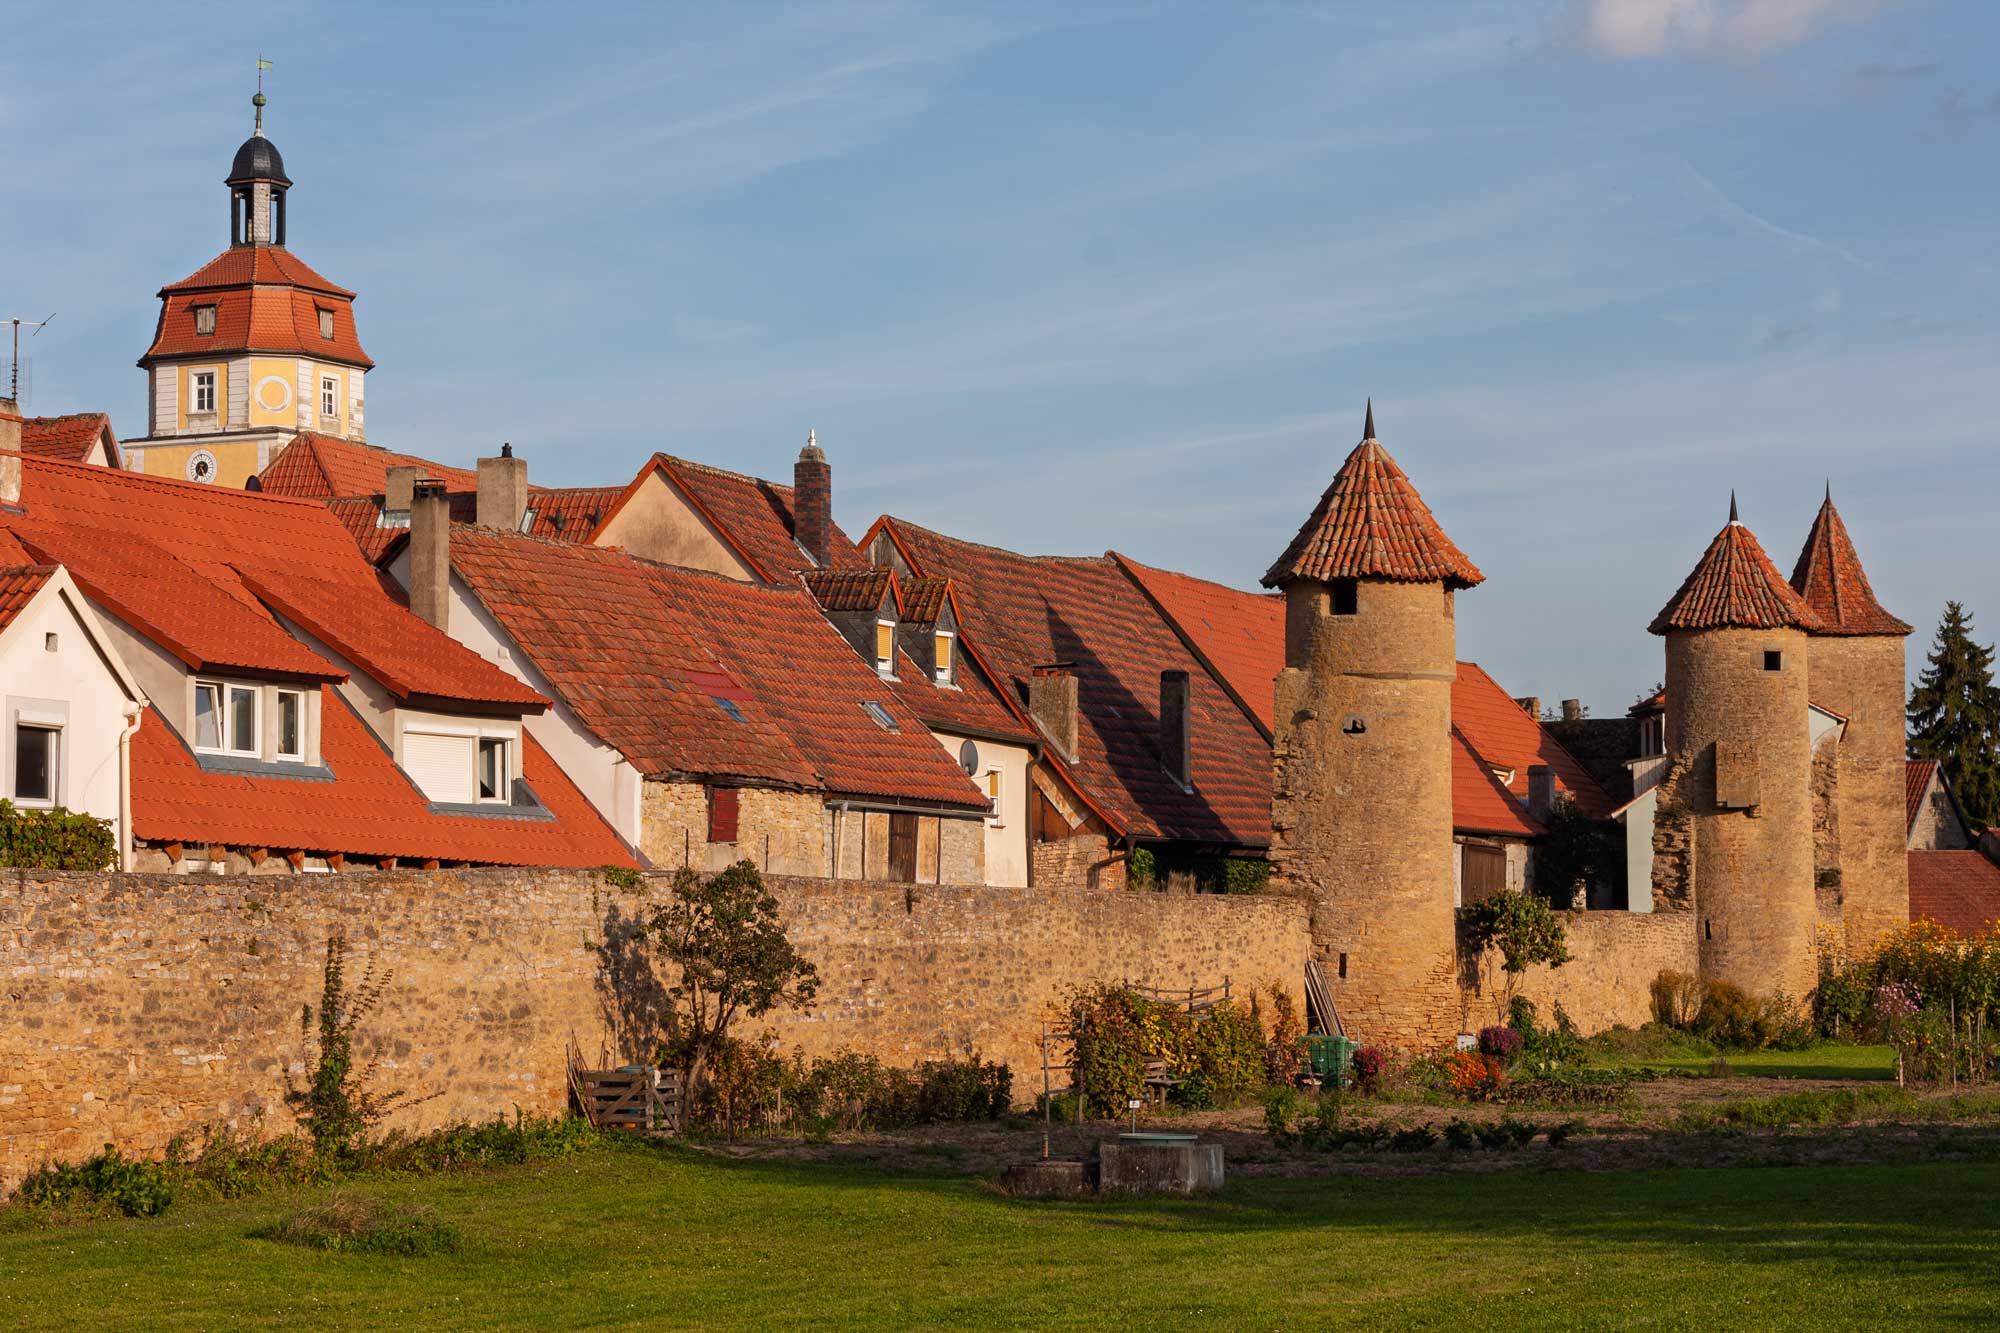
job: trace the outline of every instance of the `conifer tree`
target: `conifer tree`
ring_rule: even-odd
[[[1968,821],[1981,828],[2000,823],[2000,713],[2000,692],[1993,684],[1994,650],[1975,643],[1971,617],[1957,601],[1947,603],[1926,667],[1910,696],[1907,709],[1909,757],[1937,760]]]

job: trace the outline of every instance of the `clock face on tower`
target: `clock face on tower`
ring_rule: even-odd
[[[205,448],[194,452],[187,461],[186,472],[188,480],[200,483],[211,483],[215,480],[217,468],[215,456]]]

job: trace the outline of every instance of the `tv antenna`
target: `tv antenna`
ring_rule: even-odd
[[[10,365],[10,390],[7,398],[19,404],[20,362],[20,329],[25,325],[35,329],[30,338],[37,337],[42,329],[56,316],[52,313],[42,321],[25,320],[17,317],[6,320],[12,327],[12,359]]]

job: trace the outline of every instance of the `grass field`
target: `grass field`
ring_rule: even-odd
[[[1889,1046],[1862,1046],[1826,1043],[1801,1051],[1767,1051],[1728,1052],[1724,1056],[1733,1072],[1744,1076],[1789,1077],[1807,1079],[1895,1079],[1895,1049]],[[1597,1057],[1592,1063],[1608,1066],[1641,1067],[1693,1073],[1707,1073],[1714,1056],[1662,1054],[1658,1055]]]
[[[1242,1181],[1214,1200],[1064,1203],[1008,1200],[975,1179],[890,1174],[841,1166],[727,1162],[676,1149],[631,1145],[540,1165],[349,1187],[431,1206],[465,1235],[460,1254],[414,1259],[319,1253],[248,1236],[326,1194],[321,1190],[177,1207],[159,1219],[56,1224],[17,1210],[0,1217],[0,1324],[16,1328],[365,1326],[409,1329],[668,1326],[1199,1326],[1292,1329],[1340,1324],[1374,1327],[1926,1327],[1999,1319],[2000,1164],[1379,1177]]]

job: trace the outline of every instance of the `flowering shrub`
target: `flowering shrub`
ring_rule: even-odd
[[[1482,1029],[1478,1035],[1478,1050],[1505,1063],[1510,1061],[1521,1052],[1525,1044],[1523,1035],[1511,1027],[1503,1025],[1493,1025]]]
[[[1364,1091],[1373,1091],[1378,1087],[1388,1063],[1387,1053],[1380,1047],[1366,1046],[1358,1049],[1353,1055],[1351,1069],[1357,1087]]]
[[[1470,1100],[1480,1100],[1491,1096],[1505,1082],[1505,1069],[1503,1064],[1493,1056],[1477,1051],[1456,1051],[1447,1058],[1445,1068],[1449,1083],[1455,1093]]]
[[[1917,992],[1910,983],[1903,981],[1890,981],[1878,985],[1873,994],[1872,1006],[1875,1016],[1886,1027],[1904,1019],[1914,1017],[1921,1009]]]

